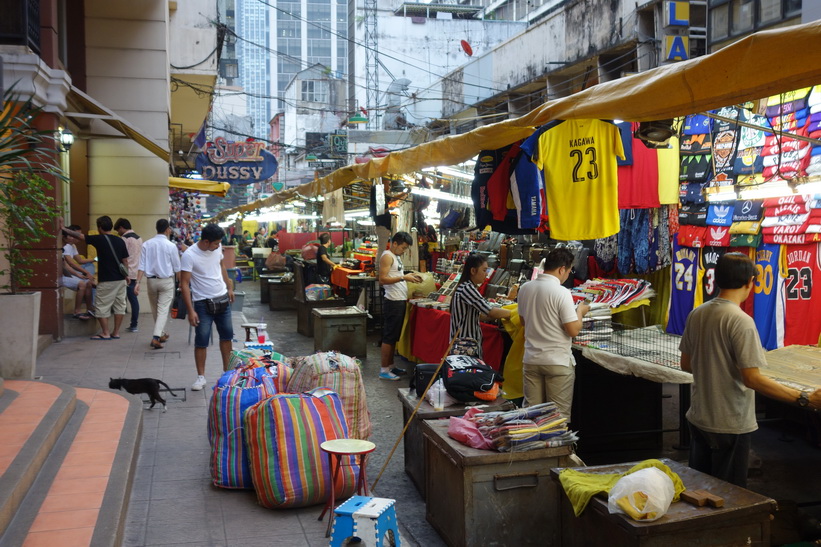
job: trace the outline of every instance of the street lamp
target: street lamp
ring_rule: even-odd
[[[60,130],[59,137],[60,143],[64,151],[68,152],[72,146],[75,140],[74,134],[67,128]]]

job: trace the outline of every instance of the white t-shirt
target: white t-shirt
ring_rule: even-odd
[[[549,274],[539,274],[535,280],[525,283],[518,292],[518,311],[525,324],[525,337],[523,362],[530,364],[571,366],[574,362],[571,349],[572,339],[565,331],[563,325],[578,320],[570,290],[562,286],[558,278]]]
[[[192,301],[197,301],[210,298],[217,298],[227,293],[227,287],[222,275],[221,263],[223,256],[222,246],[213,251],[200,251],[198,244],[193,244],[182,254],[180,267],[181,271],[191,272],[190,288]]]
[[[71,256],[71,257],[75,256],[79,254],[76,245],[68,243],[64,245],[62,254],[64,255],[62,256]]]

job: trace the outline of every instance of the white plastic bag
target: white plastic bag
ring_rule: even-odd
[[[675,494],[673,482],[669,476],[655,467],[649,467],[622,477],[611,489],[608,500],[609,513],[625,513],[635,520],[653,521],[663,516],[667,512]]]
[[[460,402],[448,394],[443,382],[442,379],[438,379],[427,392],[426,397],[430,405],[434,407],[435,410],[441,410],[448,406],[451,406]]]

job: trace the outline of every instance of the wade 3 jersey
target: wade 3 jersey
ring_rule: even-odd
[[[814,306],[812,301],[813,291],[818,292],[819,288],[813,287],[817,283],[821,283],[821,260],[818,243],[806,245],[786,245],[787,275],[785,283],[786,306],[784,344],[817,345],[821,329],[821,306],[816,295]]]
[[[785,247],[777,244],[769,244],[765,243],[758,247],[755,254],[755,263],[756,277],[754,283],[754,319],[763,346],[769,351],[784,346],[784,319],[785,307],[784,288],[787,271]]]
[[[715,270],[718,260],[728,249],[721,247],[708,246],[701,249],[697,272],[696,290],[694,296],[694,308],[712,299],[718,295],[719,289],[715,281]]]
[[[687,317],[694,307],[694,300],[696,285],[696,269],[698,264],[699,250],[692,248],[680,246],[677,240],[673,241],[672,283],[668,322],[666,331],[671,334],[682,335],[685,327]]]

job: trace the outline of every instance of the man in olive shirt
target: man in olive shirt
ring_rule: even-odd
[[[687,416],[692,436],[690,446],[689,467],[745,488],[752,432],[756,430],[754,390],[771,398],[816,409],[821,408],[821,389],[803,392],[783,385],[761,374],[759,369],[767,364],[754,320],[739,307],[747,299],[755,281],[755,265],[745,254],[735,252],[723,255],[718,261],[715,272],[720,293],[717,297],[693,310],[688,317],[680,345],[682,370],[693,373],[692,400]]]

